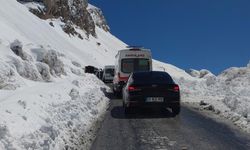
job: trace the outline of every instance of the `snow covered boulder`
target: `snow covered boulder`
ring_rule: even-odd
[[[190,69],[185,71],[187,72],[187,73],[193,77],[198,78],[206,78],[213,77],[216,76],[209,71],[210,70],[203,69],[199,71],[194,69]]]
[[[23,51],[23,47],[22,43],[18,40],[16,40],[10,44],[10,48],[16,55],[20,57],[24,60],[31,61],[33,61],[32,57],[27,53]]]
[[[54,50],[49,50],[45,55],[42,61],[43,62],[47,64],[50,68],[50,70],[51,74],[55,76],[55,75],[57,76],[66,75],[66,73],[64,69],[64,65],[63,63],[59,58],[59,54]]]
[[[42,47],[36,48],[32,48],[30,49],[32,57],[34,58],[34,60],[41,62],[43,61],[43,59],[47,52],[47,50],[41,46]]]
[[[44,63],[40,62],[39,62],[35,64],[37,65],[36,66],[43,79],[43,80],[48,82],[52,80],[51,78],[50,69],[48,65]]]
[[[84,73],[83,69],[80,69],[76,67],[71,67],[70,69],[72,73],[79,76],[83,76],[84,74]]]
[[[208,78],[212,76],[216,76],[209,71],[210,70],[203,69],[201,70],[200,71],[200,78]]]
[[[199,78],[200,76],[200,72],[194,69],[193,69],[186,70],[187,73],[193,77]]]
[[[0,61],[0,89],[10,90],[14,90],[21,85],[18,84],[14,82],[16,82],[16,75],[14,71],[9,65],[4,62]]]
[[[12,60],[12,62],[20,76],[24,77],[24,78],[35,81],[42,81],[42,78],[34,63],[33,63],[26,61],[21,60],[17,58],[13,57]]]
[[[72,61],[72,64],[77,67],[81,68],[82,67],[80,63],[76,61]]]

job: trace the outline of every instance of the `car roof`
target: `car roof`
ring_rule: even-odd
[[[139,71],[137,72],[133,72],[134,75],[146,74],[144,75],[149,74],[165,74],[170,76],[167,72],[161,71]]]
[[[103,69],[107,69],[111,68],[112,69],[116,67],[113,65],[108,65],[103,67],[105,68]]]
[[[159,71],[142,71],[140,72],[135,72],[131,74],[131,78],[133,78],[134,82],[137,81],[135,82],[140,82],[142,81],[146,83],[147,82],[160,82],[165,83],[167,82],[169,84],[174,84],[174,82],[172,78],[167,72]]]

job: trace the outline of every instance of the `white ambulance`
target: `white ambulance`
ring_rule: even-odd
[[[115,73],[113,81],[113,90],[115,94],[117,94],[121,92],[124,85],[127,81],[129,77],[130,73],[140,71],[151,71],[152,69],[152,57],[151,52],[149,49],[145,49],[140,47],[127,47],[127,49],[121,50],[117,53],[115,61]]]

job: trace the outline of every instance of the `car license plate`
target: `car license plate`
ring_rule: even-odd
[[[146,100],[146,102],[164,102],[164,98],[162,97],[147,97]]]

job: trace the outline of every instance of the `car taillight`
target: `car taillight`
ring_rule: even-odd
[[[178,85],[175,85],[173,88],[174,92],[179,92],[180,89]]]
[[[140,91],[141,89],[137,87],[133,86],[128,86],[128,91],[131,91],[129,92],[134,91]]]

